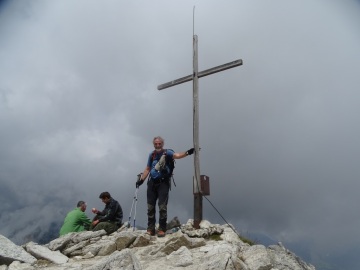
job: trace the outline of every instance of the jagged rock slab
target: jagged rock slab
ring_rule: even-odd
[[[113,237],[115,238],[114,240],[116,244],[116,248],[117,250],[121,250],[130,246],[136,239],[138,235],[132,232],[121,232],[115,236]]]
[[[83,248],[89,244],[89,241],[86,240],[86,241],[81,242],[69,247],[64,250],[63,249],[63,254],[67,256],[71,256],[72,257],[77,255],[78,254],[82,254],[82,248]]]
[[[182,246],[176,251],[167,256],[166,259],[169,265],[176,267],[186,267],[190,265],[193,265],[194,261],[193,260],[192,254],[189,250],[189,249],[184,246]]]
[[[141,270],[143,269],[139,261],[133,254],[131,250],[127,249],[120,251],[116,251],[109,256],[103,259],[99,262],[92,266],[83,269],[86,270],[102,270],[113,269],[134,270]]]
[[[18,261],[15,261],[11,263],[7,269],[8,270],[35,270],[35,267],[27,263],[22,263]]]
[[[13,261],[17,261],[31,264],[35,263],[37,259],[25,251],[22,247],[18,246],[4,236],[0,235],[0,264],[10,265]]]
[[[273,268],[272,265],[271,261],[265,246],[261,245],[255,245],[253,246],[247,247],[242,253],[242,258],[243,260],[250,270],[259,270],[257,269],[265,270],[269,270]]]
[[[310,270],[315,270],[315,267],[311,265],[307,264],[303,261],[297,256],[293,253],[288,250],[280,243],[277,245],[273,245],[269,246],[268,252],[270,256],[275,267],[279,269],[284,269],[303,270],[303,269]]]
[[[44,246],[39,245],[33,242],[28,242],[25,246],[26,251],[38,259],[44,259],[52,262],[56,264],[62,264],[66,263],[69,259],[69,258],[58,251],[53,251]]]
[[[116,243],[112,240],[108,240],[102,239],[97,242],[89,245],[83,248],[82,251],[82,252],[84,255],[90,252],[91,254],[100,256],[104,256],[112,254],[113,252],[117,250],[116,247]]]
[[[71,239],[76,235],[75,231],[74,233],[70,233],[56,239],[55,239],[48,243],[47,247],[51,250],[55,251],[58,250],[62,251],[67,245],[67,244],[71,242]]]

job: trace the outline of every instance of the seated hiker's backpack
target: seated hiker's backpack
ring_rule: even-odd
[[[151,167],[150,175],[152,180],[162,180],[169,179],[172,177],[174,168],[175,168],[175,163],[174,159],[167,155],[167,149],[164,149],[162,155],[157,154],[156,150],[153,151],[152,156],[151,165],[156,159],[157,163],[164,154],[165,156],[165,166],[159,170],[157,170],[153,167],[152,169]]]

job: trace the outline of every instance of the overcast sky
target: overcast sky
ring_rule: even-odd
[[[360,245],[359,227],[360,129],[359,121],[360,77],[360,2],[354,0],[250,1],[104,1],[81,0],[48,1],[0,1],[0,233],[19,243],[37,228],[46,231],[51,222],[61,222],[68,211],[80,200],[88,201],[87,213],[91,218],[90,207],[104,208],[98,194],[108,190],[122,206],[127,221],[135,190],[136,175],[144,169],[154,136],[160,135],[165,138],[165,146],[178,152],[188,150],[193,144],[192,86],[190,82],[161,91],[156,90],[158,85],[192,73],[193,10],[195,5],[195,32],[198,36],[199,71],[242,58],[244,65],[199,79],[201,173],[210,176],[210,200],[227,220],[241,232],[253,231],[262,232],[280,241],[310,241],[314,250],[325,253]],[[189,157],[176,162],[175,175],[176,186],[170,192],[169,217],[178,216],[183,224],[194,215],[192,190],[193,158]],[[138,225],[146,226],[146,185],[140,187],[136,221]],[[225,223],[205,199],[203,218],[213,223]]]

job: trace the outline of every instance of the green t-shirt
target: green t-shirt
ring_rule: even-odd
[[[79,208],[75,208],[75,209],[69,212],[65,218],[64,223],[61,228],[60,231],[60,236],[64,235],[71,232],[77,232],[84,231],[86,226],[87,228],[91,224],[91,220],[87,217],[85,213],[80,210]]]

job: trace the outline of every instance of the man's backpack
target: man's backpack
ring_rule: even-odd
[[[165,166],[164,166],[160,169],[158,171],[153,168],[151,170],[151,178],[154,180],[163,180],[172,178],[173,180],[174,182],[173,176],[173,171],[175,167],[175,160],[169,156],[167,154],[167,149],[164,149],[162,155],[160,155],[154,150],[152,154],[151,165],[156,159],[158,163],[159,162],[162,156],[165,155]],[[168,149],[172,151],[174,150]],[[175,181],[174,184],[176,187],[175,183]]]

